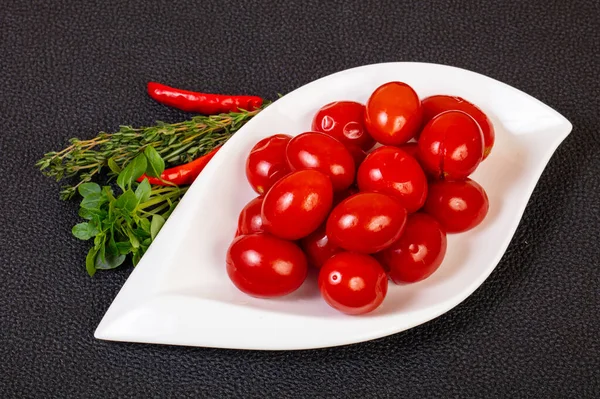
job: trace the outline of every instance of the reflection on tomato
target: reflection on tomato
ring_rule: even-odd
[[[257,197],[250,201],[241,211],[238,220],[238,233],[235,235],[245,235],[264,231],[263,226],[261,211],[264,198],[262,197]]]

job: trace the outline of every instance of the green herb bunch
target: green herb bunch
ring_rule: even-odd
[[[104,186],[91,182],[82,182],[77,189],[83,198],[80,204],[79,215],[87,221],[74,226],[72,230],[73,235],[82,240],[93,240],[94,244],[86,256],[86,268],[91,277],[99,269],[113,269],[123,264],[129,255],[134,265],[138,263],[187,188],[180,188],[176,186],[151,186],[146,178],[140,183],[136,182],[144,173],[148,176],[159,177],[165,168],[165,162],[153,146],[147,146],[144,151],[131,160],[123,170],[116,170],[118,191],[114,192],[112,186]]]

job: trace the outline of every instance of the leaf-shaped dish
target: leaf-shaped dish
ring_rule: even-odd
[[[499,262],[515,231],[534,187],[554,151],[573,129],[569,121],[552,109],[523,92],[480,74],[448,66],[419,63],[384,63],[349,69],[312,82],[281,98],[255,117],[228,141],[193,184],[115,299],[95,332],[96,338],[108,340],[227,348],[276,350],[317,348],[361,342],[399,332],[431,320],[456,306],[480,286]],[[245,179],[245,160],[249,151],[258,140],[276,133],[298,134],[310,129],[312,116],[323,104],[338,100],[366,101],[370,93],[380,84],[395,80],[404,81],[412,86],[422,98],[434,94],[454,94],[475,103],[489,115],[496,128],[496,144],[491,154],[472,177],[486,189],[490,203],[489,214],[482,224],[467,233],[449,236],[447,254],[440,269],[429,278],[416,284],[401,286],[392,284],[384,304],[372,314],[357,317],[344,315],[329,307],[320,297],[316,284],[305,283],[301,289],[285,298],[267,300],[249,297],[237,290],[230,281],[225,270],[226,250],[235,232],[238,213],[255,194]]]

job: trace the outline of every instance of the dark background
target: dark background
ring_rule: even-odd
[[[599,367],[600,165],[599,111],[600,3],[596,0],[564,1],[491,1],[483,3],[468,0],[396,1],[207,1],[138,1],[104,2],[3,0],[0,15],[0,397],[345,397],[423,398],[428,397],[488,397],[587,398],[600,397]],[[258,94],[272,99],[319,77],[351,67],[386,61],[420,61],[448,64],[476,71],[517,87],[555,108],[575,125],[572,133],[556,152],[540,180],[510,247],[491,277],[462,304],[436,320],[400,334],[352,346],[300,352],[257,352],[100,342],[92,337],[96,326],[130,272],[129,268],[88,277],[83,266],[88,244],[72,238],[70,228],[78,222],[77,203],[58,200],[59,185],[38,173],[33,164],[47,151],[63,148],[70,137],[90,138],[100,130],[113,131],[121,124],[150,125],[156,120],[177,121],[190,117],[154,103],[145,95],[145,83],[150,80],[207,91]]]

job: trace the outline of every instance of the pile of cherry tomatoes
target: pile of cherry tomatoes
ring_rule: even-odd
[[[438,269],[445,255],[447,243],[446,234],[466,231],[480,224],[488,212],[488,198],[483,188],[468,177],[489,154],[494,143],[494,128],[486,115],[474,105],[459,97],[437,95],[421,100],[410,86],[401,82],[390,82],[376,88],[365,105],[356,102],[340,101],[325,105],[314,116],[311,131],[292,137],[281,133],[261,140],[252,149],[247,159],[246,170],[248,181],[258,194],[240,213],[236,237],[227,251],[227,271],[231,280],[241,291],[256,297],[276,297],[292,293],[304,283],[309,267],[320,268],[318,282],[321,295],[329,305],[347,314],[363,314],[376,309],[386,297],[389,277],[396,285],[424,280]]]

